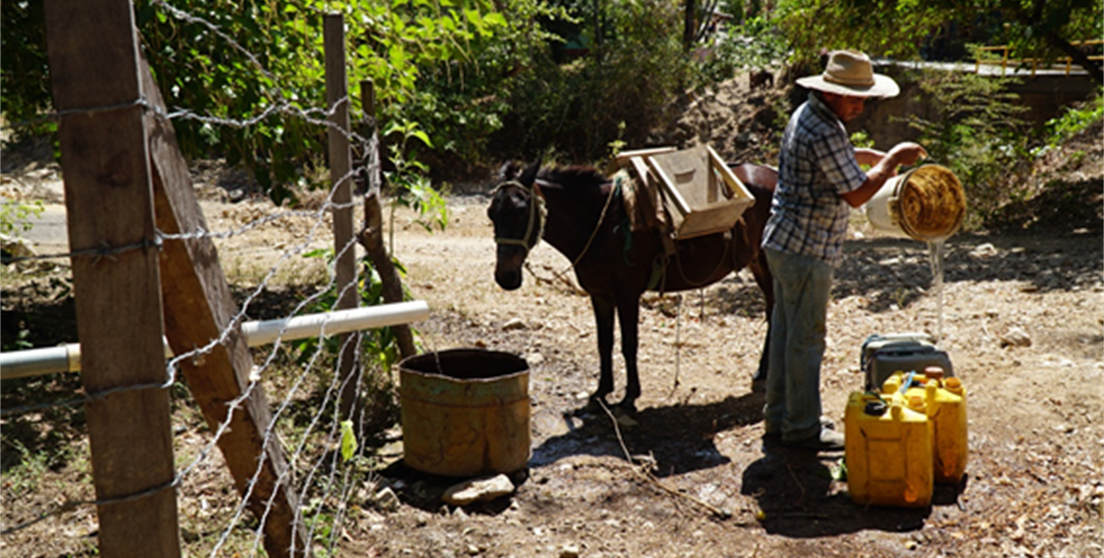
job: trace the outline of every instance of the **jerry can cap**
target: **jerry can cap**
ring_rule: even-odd
[[[888,408],[886,402],[880,399],[867,401],[864,408],[864,414],[872,416],[883,416],[886,412]]]
[[[941,379],[944,377],[945,373],[943,368],[939,366],[929,366],[924,369],[924,375],[926,379]]]

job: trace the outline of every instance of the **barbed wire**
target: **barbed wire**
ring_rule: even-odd
[[[344,203],[333,203],[331,195],[319,210],[287,210],[263,216],[248,222],[239,227],[221,231],[210,231],[199,227],[189,232],[175,233],[166,233],[155,228],[155,236],[138,242],[119,246],[112,246],[106,242],[97,247],[66,252],[20,256],[0,255],[0,263],[11,264],[24,262],[60,259],[72,259],[80,257],[92,257],[97,261],[101,259],[114,259],[114,256],[131,251],[153,248],[159,251],[163,249],[163,241],[168,240],[181,240],[218,239],[223,240],[246,234],[256,229],[288,218],[303,217],[320,220],[326,212],[357,208],[360,202],[356,200]],[[354,170],[341,177],[339,181],[353,179],[359,172]]]
[[[226,529],[212,553],[216,555],[217,551],[226,541],[241,518],[253,493],[256,484],[266,465],[265,459],[258,459],[258,465],[250,479],[231,520],[231,525]],[[216,445],[221,437],[229,428],[233,414],[252,394],[258,382],[252,380],[246,390],[234,401],[230,402],[226,420],[221,423],[212,440],[208,443],[207,452]],[[319,289],[315,294],[301,301],[290,315],[297,315],[301,309],[333,287],[337,277],[331,273],[330,280],[324,289]],[[278,354],[283,332],[281,334],[259,369],[263,370],[269,367]],[[269,447],[279,413],[274,415],[265,431],[262,447]],[[318,349],[312,354],[310,362],[305,368],[300,380],[305,379],[306,372],[310,370],[323,353],[320,344]],[[284,403],[280,408],[281,413],[290,403],[293,392],[285,396]],[[249,298],[253,298],[261,292],[266,282],[262,283]],[[201,459],[197,459],[185,469],[190,470],[199,464]],[[320,408],[324,409],[332,389],[332,385]],[[355,245],[351,241],[342,249],[342,253]],[[241,316],[249,305],[243,303]],[[277,481],[277,486],[281,482],[286,471]],[[274,489],[272,497],[276,496],[279,491]],[[315,421],[321,416],[321,412],[315,415]],[[266,509],[273,504],[270,500]],[[294,462],[289,459],[289,467]],[[257,533],[264,532],[262,527]],[[298,381],[296,387],[302,384]]]
[[[84,397],[46,404],[39,404],[3,409],[0,416],[7,416],[63,406],[74,406],[104,399],[114,394],[147,389],[170,389],[175,383],[179,363],[185,360],[200,358],[226,342],[228,338],[244,320],[251,302],[262,293],[283,262],[293,254],[301,252],[312,242],[315,233],[323,224],[322,215],[326,207],[311,213],[315,216],[314,224],[307,239],[295,249],[285,250],[278,262],[271,266],[267,275],[241,305],[239,311],[221,331],[220,336],[204,346],[172,358],[166,366],[167,380],[160,383],[145,383],[119,387],[88,394]],[[286,327],[279,334],[264,363],[255,370],[247,387],[240,396],[229,402],[226,416],[198,456],[182,469],[172,486],[179,486],[182,479],[209,457],[214,448],[229,429],[235,413],[252,395],[264,372],[278,355]],[[68,502],[51,510],[41,513],[31,520],[0,531],[0,535],[13,533],[27,528],[47,518],[67,512],[82,506],[97,506],[123,502],[149,494],[148,490],[127,497]],[[335,285],[336,275],[331,271],[328,282],[314,294],[303,299],[287,316],[296,316]],[[296,389],[289,392],[280,408],[280,413],[288,407],[292,397],[323,353],[321,347],[312,354],[311,360],[297,380]],[[239,510],[243,511],[253,491],[253,487],[263,470],[264,462],[262,458],[239,505]],[[274,414],[266,429],[262,447],[269,447],[279,414]],[[234,517],[231,526],[225,530],[223,540],[230,534],[241,515],[240,511]],[[203,234],[197,233],[164,236],[175,238],[201,238]],[[339,255],[356,247],[355,238],[345,245]],[[323,410],[333,389],[331,385],[321,406]],[[303,445],[299,445],[295,457],[302,453]],[[318,413],[312,425],[322,416]],[[319,336],[327,335],[323,329]]]
[[[342,437],[337,411],[345,389],[353,389],[356,401],[363,397],[368,366],[360,366],[349,379],[330,373],[328,381],[318,381],[328,367],[326,345],[317,342],[298,368],[279,366],[285,387],[278,400],[269,403],[271,415],[263,427],[262,448],[286,448],[287,466],[278,474],[258,519],[251,542],[254,554],[261,552],[265,526],[282,488],[303,503],[319,498],[343,510],[341,503],[350,499],[356,478],[351,467],[342,467],[340,451],[330,451]],[[209,230],[207,226],[171,233],[155,229],[152,236],[130,244],[100,246],[47,254],[3,257],[3,264],[48,260],[92,258],[97,262],[140,250],[163,250],[165,242],[226,240],[253,233],[264,227],[288,220],[311,222],[307,232],[292,245],[274,251],[278,258],[268,265],[258,283],[240,300],[236,311],[206,344],[167,359],[163,381],[112,388],[61,401],[0,408],[0,417],[23,415],[53,408],[75,407],[128,391],[155,389],[168,390],[178,385],[181,366],[190,361],[199,361],[228,342],[292,258],[305,252],[317,241],[327,236],[326,215],[333,212],[358,208],[360,200],[338,203],[333,200],[336,189],[330,191],[321,207],[313,210],[281,209],[221,230]],[[241,54],[277,89],[266,90],[268,102],[255,114],[232,118],[203,114],[184,108],[164,109],[142,97],[126,103],[66,109],[44,114],[38,120],[59,120],[72,115],[139,108],[164,121],[194,121],[219,127],[248,128],[276,115],[337,131],[366,151],[366,168],[356,168],[333,182],[355,181],[361,173],[368,172],[368,192],[378,192],[379,160],[377,134],[365,136],[338,126],[331,120],[338,107],[351,101],[347,96],[327,108],[302,107],[280,96],[276,79],[255,56],[215,24],[173,6],[163,0],[155,0],[150,4],[179,20],[202,26]],[[214,425],[194,456],[178,464],[172,482],[120,497],[68,501],[32,515],[30,519],[1,529],[0,536],[10,536],[47,520],[85,507],[109,505],[146,497],[168,490],[176,490],[178,501],[186,496],[181,492],[226,436],[235,418],[260,391],[267,374],[277,368],[281,355],[286,354],[285,328],[262,356],[254,351],[254,366],[237,397],[225,403],[225,416]],[[219,535],[208,555],[215,556],[222,552],[239,528],[265,474],[268,458],[259,454],[256,467],[237,496],[237,503],[218,529]],[[292,540],[294,546],[305,547],[321,544],[333,548],[340,528],[332,530],[328,537],[321,537],[319,517],[323,510],[301,505],[293,511],[296,524],[305,528],[306,540]],[[289,319],[317,306],[323,298],[358,289],[356,282],[337,290],[336,271],[329,265],[326,279],[285,314]],[[309,389],[321,390],[319,399],[310,403],[312,411],[306,426],[291,428],[297,438],[289,447],[278,433],[292,420],[290,411]],[[337,353],[337,368],[348,355],[344,349],[352,344],[351,358],[363,363],[365,356],[359,334],[349,334]],[[355,237],[335,251],[334,262],[359,245]],[[364,439],[363,424],[356,425],[356,437]],[[334,521],[345,521],[345,513],[337,513]],[[6,129],[34,122],[10,124]],[[319,337],[327,337],[324,325]]]
[[[51,409],[82,405],[87,402],[87,398],[83,397],[75,398],[45,403],[34,404],[14,407],[0,410],[0,418],[7,418],[13,416],[23,415]]]
[[[24,256],[0,256],[0,263],[9,264],[30,261],[57,259],[73,259],[81,257],[92,257],[94,265],[103,259],[115,260],[114,256],[131,251],[154,249],[160,253],[162,246],[162,235],[158,234],[151,238],[147,238],[138,242],[117,246],[112,246],[106,242],[97,247],[72,251],[64,253]]]
[[[10,534],[27,528],[50,517],[86,506],[102,506],[125,503],[149,497],[171,489],[177,488],[183,477],[177,473],[171,481],[131,494],[117,497],[105,498],[94,500],[74,500],[68,501],[51,510],[42,513],[32,520],[4,530],[0,530],[0,535]]]
[[[240,129],[256,126],[273,115],[279,115],[300,119],[309,124],[321,126],[336,131],[352,143],[363,144],[368,143],[371,139],[360,135],[356,130],[346,130],[330,120],[334,115],[340,104],[351,102],[351,98],[347,95],[339,99],[329,109],[317,108],[301,108],[286,100],[264,106],[259,113],[249,117],[237,119],[198,113],[188,109],[178,108],[170,112],[166,109],[149,101],[144,95],[132,101],[115,104],[68,108],[44,112],[38,116],[0,126],[0,130],[13,130],[49,121],[60,122],[65,116],[89,115],[131,108],[142,108],[163,122],[171,122],[175,120],[192,120],[202,123]],[[365,120],[373,127],[377,124],[374,117],[369,117]]]

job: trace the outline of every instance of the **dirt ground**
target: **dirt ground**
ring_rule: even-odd
[[[434,308],[431,320],[420,327],[428,350],[472,345],[520,354],[531,363],[533,454],[529,477],[508,504],[446,517],[432,510],[373,517],[384,529],[351,529],[349,549],[439,557],[473,548],[490,556],[558,556],[564,547],[580,548],[582,556],[956,556],[1082,556],[1100,553],[1102,480],[1101,243],[1098,233],[1053,239],[961,235],[948,242],[942,316],[943,343],[969,390],[970,460],[965,488],[941,487],[930,510],[864,508],[851,503],[844,483],[831,478],[842,457],[762,446],[761,396],[750,388],[765,329],[762,299],[746,271],[698,293],[648,297],[641,321],[642,398],[636,426],[619,428],[625,447],[605,413],[579,413],[597,382],[597,357],[589,302],[553,278],[570,264],[546,245],[535,250],[524,288],[510,293],[499,291],[490,276],[494,256],[481,203],[454,206],[456,221],[445,234],[404,236],[398,250],[414,278],[411,289]],[[847,394],[862,387],[858,352],[868,334],[908,331],[939,332],[939,316],[926,247],[916,242],[867,238],[850,241],[829,312],[829,342],[822,375],[825,412],[841,426]],[[650,456],[657,483],[637,474],[628,457]],[[733,515],[718,519],[712,507]]]
[[[493,282],[494,246],[484,195],[473,193],[449,198],[450,220],[445,231],[428,233],[403,212],[397,218],[394,256],[405,265],[410,294],[430,304],[431,318],[416,325],[425,351],[475,346],[522,355],[530,366],[532,454],[528,469],[514,476],[516,492],[493,502],[460,508],[443,505],[438,498],[449,483],[405,468],[395,444],[380,447],[372,488],[391,487],[403,503],[389,512],[362,495],[355,497],[339,543],[339,556],[633,557],[946,556],[1082,557],[1104,553],[1104,248],[1099,218],[1058,230],[1029,228],[1018,233],[962,233],[946,242],[942,291],[936,288],[926,244],[880,237],[859,216],[854,221],[829,308],[828,343],[822,374],[824,412],[842,429],[845,399],[862,385],[858,352],[869,334],[923,330],[939,337],[969,391],[969,461],[963,486],[937,486],[933,505],[922,510],[854,505],[838,472],[843,456],[763,445],[762,398],[750,385],[766,330],[763,299],[746,269],[698,292],[647,296],[642,304],[640,362],[643,393],[633,423],[617,424],[603,412],[585,412],[586,396],[597,387],[597,351],[590,302],[560,277],[570,277],[570,263],[547,244],[533,249],[523,288],[505,293]],[[95,512],[85,508],[0,539],[4,557],[94,554]],[[17,492],[10,474],[4,483],[3,523],[21,522],[46,503],[91,496],[87,474],[74,473],[70,465],[43,474],[40,490]],[[233,277],[258,253],[303,237],[307,221],[219,243],[223,265]],[[234,490],[215,460],[179,498],[183,517],[201,516],[198,494],[226,494]],[[206,201],[205,210],[215,231],[273,210],[261,202]],[[1097,153],[1079,167],[1052,169],[1071,180],[1101,185],[1100,137],[1092,137]],[[5,312],[29,294],[5,288]],[[615,355],[616,402],[624,385],[621,355]],[[179,429],[178,444],[201,444],[202,436]],[[181,526],[185,542],[199,537],[189,522]],[[719,146],[726,158],[738,155],[739,144]],[[178,409],[184,423],[195,423],[194,410]],[[4,422],[4,438],[12,437],[13,421]]]

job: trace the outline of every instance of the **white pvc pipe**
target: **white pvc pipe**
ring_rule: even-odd
[[[241,328],[250,347],[272,343],[279,339],[295,340],[324,335],[331,335],[406,323],[423,320],[429,317],[428,305],[423,301],[402,302],[301,316],[294,318],[245,323]]]
[[[61,346],[0,353],[0,380],[4,380],[78,370],[80,369],[79,352],[79,344],[71,344]]]
[[[429,318],[429,309],[426,301],[412,301],[300,316],[288,319],[246,322],[241,327],[248,346],[253,347],[272,343],[278,340],[296,340],[311,337],[344,333],[420,321]],[[4,380],[63,372],[76,372],[80,370],[80,345],[75,343],[61,346],[0,353],[0,380]],[[172,351],[166,342],[165,350],[166,358],[173,357]]]

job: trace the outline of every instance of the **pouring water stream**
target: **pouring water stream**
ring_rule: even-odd
[[[936,301],[936,308],[937,328],[935,337],[935,341],[938,346],[943,340],[943,285],[944,281],[943,256],[945,239],[935,239],[937,240],[928,241],[929,255],[932,271],[932,289],[934,297]]]

